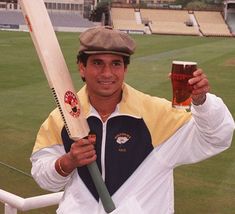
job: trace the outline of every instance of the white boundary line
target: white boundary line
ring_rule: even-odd
[[[31,174],[25,172],[12,166],[1,161],[0,160],[0,164],[13,170],[25,175],[29,177],[32,177]]]

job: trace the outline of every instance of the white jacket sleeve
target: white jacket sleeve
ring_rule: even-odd
[[[55,145],[50,147],[42,149],[36,152],[32,155],[30,159],[32,163],[32,166],[31,173],[33,177],[38,184],[41,188],[49,191],[56,192],[62,190],[65,186],[68,181],[71,177],[73,173],[66,177],[61,176],[56,170],[55,167],[55,161],[61,156],[65,153],[63,145]]]
[[[207,98],[204,104],[199,106],[192,106],[192,119],[186,124],[182,127],[170,138],[158,148],[162,161],[169,167],[173,168],[180,165],[198,162],[217,154],[227,149],[231,144],[234,128],[235,128],[234,121],[229,111],[226,106],[221,99],[211,94],[207,94]]]

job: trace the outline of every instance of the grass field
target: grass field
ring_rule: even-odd
[[[23,197],[29,197],[46,193],[38,187],[30,176],[31,165],[29,159],[37,132],[41,124],[48,114],[55,106],[51,93],[43,73],[35,51],[28,33],[0,31],[0,158],[0,188]],[[132,58],[132,64],[130,65],[126,81],[133,86],[150,94],[171,99],[171,85],[167,76],[171,68],[171,60],[189,60],[198,62],[199,67],[203,68],[209,78],[212,92],[223,98],[235,118],[235,83],[235,40],[231,38],[208,38],[184,36],[133,35],[138,45],[136,53]],[[175,171],[175,206],[176,214],[228,214],[235,213],[235,145],[228,150],[215,157],[197,164],[179,167]],[[78,47],[78,33],[57,33],[59,40],[77,90],[83,84],[78,75],[76,67],[76,54]],[[56,207],[52,207],[33,211],[25,212],[42,214],[55,213]],[[0,213],[4,212],[1,204]]]

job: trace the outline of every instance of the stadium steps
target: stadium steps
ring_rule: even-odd
[[[137,24],[142,24],[142,21],[140,12],[135,12],[135,19]]]
[[[128,33],[143,34],[145,33],[145,27],[141,20],[137,20],[141,17],[138,17],[138,11],[136,11],[132,8],[111,8],[110,15],[111,13],[112,21],[114,28],[119,30],[124,31]],[[122,14],[121,17],[120,19],[120,14]]]
[[[227,20],[226,21],[228,25],[233,36],[235,36],[235,12],[233,13],[228,13],[227,16]]]
[[[202,36],[203,36],[201,32],[200,31],[199,26],[195,17],[194,14],[189,14],[189,17],[192,22],[194,27],[201,37]]]

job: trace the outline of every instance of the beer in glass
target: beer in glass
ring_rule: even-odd
[[[189,85],[188,80],[193,77],[193,72],[198,69],[197,68],[197,64],[196,62],[178,61],[173,61],[172,64],[171,78],[172,84],[173,95],[172,102],[172,106],[176,108],[180,108],[185,109],[189,111],[191,106],[191,97],[192,87]]]

